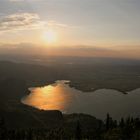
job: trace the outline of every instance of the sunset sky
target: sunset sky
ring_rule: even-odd
[[[139,58],[140,50],[140,15],[139,17],[140,9],[140,0],[0,0],[0,45],[1,50],[5,50],[9,47],[19,49],[18,47],[28,50],[28,43],[31,48],[38,46],[39,48],[44,47],[52,47],[57,48],[57,52],[60,49],[66,50],[67,47],[71,51],[75,49],[81,55],[87,55],[92,56],[91,49],[97,57],[99,54],[105,56],[122,56],[135,58]]]

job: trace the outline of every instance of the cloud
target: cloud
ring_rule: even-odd
[[[17,13],[15,14],[14,14],[2,17],[0,20],[0,31],[18,30],[33,29],[41,28],[42,26],[46,24],[43,20],[42,22],[38,14],[34,13]]]
[[[70,26],[66,24],[60,23],[53,20],[47,20],[49,21],[43,20],[42,21],[37,13],[15,13],[17,14],[13,14],[6,16],[4,16],[0,18],[0,32],[3,32],[17,30],[23,30],[40,29],[46,29],[48,27],[52,27],[52,28],[56,27],[63,28],[72,28],[75,26]]]
[[[51,20],[47,22],[48,27],[49,26],[56,27],[68,28],[69,26],[67,24],[59,23],[55,22],[57,21]]]

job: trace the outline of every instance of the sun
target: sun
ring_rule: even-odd
[[[45,31],[43,34],[43,38],[46,43],[51,44],[55,43],[57,39],[57,37],[56,32],[50,29],[50,30]]]

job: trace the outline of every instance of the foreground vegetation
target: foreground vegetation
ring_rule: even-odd
[[[135,118],[129,117],[125,119],[123,117],[120,121],[116,122],[118,121],[112,119],[108,113],[107,116],[104,122],[98,120],[98,125],[97,122],[91,125],[93,126],[89,128],[87,128],[87,122],[91,121],[92,124],[92,119],[88,119],[93,116],[90,116],[82,114],[72,114],[66,116],[72,118],[76,120],[74,121],[66,121],[66,119],[63,120],[65,120],[62,125],[56,127],[51,129],[45,128],[28,128],[10,129],[6,127],[6,123],[3,117],[0,118],[0,139],[3,140],[140,140],[140,120],[139,118]],[[86,123],[86,125],[83,124]]]

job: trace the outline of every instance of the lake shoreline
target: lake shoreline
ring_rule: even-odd
[[[32,87],[28,89],[31,92],[26,96],[21,99],[22,103],[27,105],[32,106],[41,110],[59,110],[64,113],[68,114],[75,113],[80,113],[89,114],[97,117],[98,118],[103,118],[106,114],[108,112],[115,118],[116,118],[124,116],[135,116],[140,115],[138,112],[140,111],[135,107],[140,105],[139,101],[138,101],[140,94],[138,94],[140,89],[139,88],[134,90],[130,92],[125,93],[125,94],[120,91],[112,89],[95,89],[89,92],[84,92],[75,88],[70,86],[70,81],[66,80],[57,80],[55,83],[41,87]],[[89,108],[90,105],[93,108]]]
[[[100,87],[93,87],[89,89],[83,89],[81,86],[81,88],[76,84],[70,80],[65,80],[70,82],[66,83],[67,84],[72,88],[73,88],[82,92],[94,92],[98,90],[105,89],[111,90],[115,90],[122,93],[123,94],[128,94],[128,93],[133,91],[139,89],[140,87],[133,88],[129,88],[126,90],[117,88],[113,88],[109,87],[111,88],[99,86]],[[38,87],[42,87],[55,84],[56,82],[57,81],[62,81],[64,80],[53,80],[55,81],[47,82],[48,83],[44,82],[41,84],[39,83],[41,82],[39,82],[32,84],[32,86],[30,87],[34,88]]]

